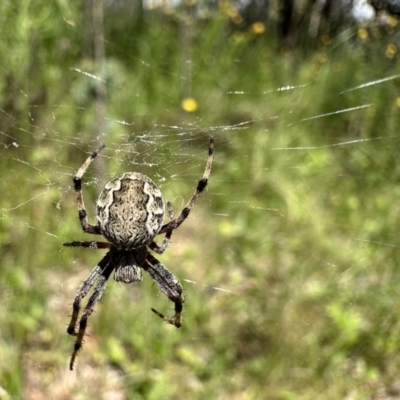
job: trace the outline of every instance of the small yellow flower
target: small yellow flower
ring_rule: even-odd
[[[266,29],[265,24],[262,22],[258,21],[253,23],[250,28],[251,33],[258,35],[264,33]]]
[[[242,25],[244,22],[244,20],[240,13],[239,13],[237,9],[233,8],[228,8],[226,11],[226,12],[233,22],[237,25]]]
[[[237,25],[242,25],[244,23],[244,19],[242,17],[238,12],[236,15],[232,17],[232,21]]]
[[[389,16],[387,20],[387,21],[389,25],[389,26],[393,27],[397,26],[398,22],[396,18],[392,16]]]
[[[397,54],[397,47],[395,45],[391,44],[389,44],[386,49],[385,56],[391,59]]]
[[[186,98],[182,100],[181,105],[182,109],[187,112],[193,112],[197,110],[198,106],[197,102],[195,99],[191,98]]]
[[[234,32],[230,38],[230,41],[233,43],[240,43],[246,40],[246,38],[245,33],[237,31],[239,32]]]
[[[360,28],[357,33],[359,38],[362,40],[367,40],[369,37],[369,33],[368,33],[367,29],[364,28]]]

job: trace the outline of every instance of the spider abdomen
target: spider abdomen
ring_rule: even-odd
[[[157,185],[149,178],[141,173],[127,172],[116,177],[106,184],[98,199],[96,207],[96,217],[101,231],[105,238],[119,248],[130,249],[134,249],[150,243],[160,230],[162,226],[164,214],[164,203],[161,192]]]

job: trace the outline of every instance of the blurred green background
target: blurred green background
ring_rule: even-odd
[[[0,2],[0,163],[1,167],[0,272],[0,399],[379,399],[400,398],[400,309],[398,305],[400,276],[398,236],[400,204],[399,126],[400,122],[399,30],[397,17],[382,8],[370,24],[356,25],[344,5],[352,2],[275,1],[239,3],[227,1],[178,3],[127,1],[18,1]],[[150,311],[151,306],[171,316],[174,307],[145,274],[141,285],[122,285],[110,280],[106,293],[89,320],[88,336],[72,373],[67,368],[74,340],[65,333],[76,290],[102,256],[103,251],[63,248],[63,242],[92,239],[81,231],[70,178],[101,141],[108,146],[85,175],[84,195],[91,223],[97,194],[113,175],[130,170],[145,173],[155,180],[177,213],[191,195],[205,167],[209,135],[215,135],[215,160],[208,188],[160,260],[183,282],[186,299],[182,329],[166,325]]]

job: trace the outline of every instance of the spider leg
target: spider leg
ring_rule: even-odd
[[[90,155],[84,163],[79,169],[76,174],[73,178],[74,188],[76,195],[78,206],[78,214],[79,218],[82,228],[85,233],[96,234],[101,234],[100,230],[98,226],[90,225],[88,222],[87,214],[83,198],[82,189],[82,178],[87,169],[92,162],[96,157],[101,150],[106,146],[103,144],[95,151]]]
[[[81,300],[85,297],[95,281],[101,273],[102,268],[98,265],[97,265],[91,272],[87,279],[82,283],[78,290],[75,298],[73,304],[73,308],[70,322],[67,329],[67,333],[75,336],[77,335],[75,329],[77,321],[79,315],[80,307]]]
[[[155,252],[159,254],[161,254],[165,251],[169,244],[171,236],[172,236],[173,230],[166,232],[166,234],[161,244],[162,245],[159,245],[155,242],[154,241],[149,244],[149,247]],[[170,221],[174,219],[174,211],[171,203],[167,201],[167,209]]]
[[[202,179],[199,180],[197,187],[195,191],[187,204],[182,210],[178,217],[174,219],[166,224],[164,224],[158,234],[167,233],[174,230],[178,228],[188,216],[192,208],[196,202],[199,196],[204,190],[208,184],[208,180],[210,176],[213,158],[214,139],[211,135],[210,140],[208,157],[204,173]]]
[[[100,299],[104,291],[108,279],[115,266],[111,262],[110,252],[104,257],[100,262],[92,271],[88,278],[83,283],[78,290],[73,305],[73,311],[70,323],[67,329],[68,334],[76,336],[76,339],[70,363],[70,370],[73,370],[74,361],[79,351],[82,347],[83,340],[87,324],[87,319],[92,313],[96,305]],[[77,332],[75,329],[79,313],[81,300],[85,297],[96,280],[98,281],[96,286],[85,307],[79,322],[79,328]]]
[[[76,336],[75,329],[80,309],[80,304],[82,299],[86,296],[96,279],[101,275],[103,270],[107,267],[111,259],[110,253],[107,253],[103,259],[99,263],[91,272],[87,279],[83,282],[77,291],[76,296],[73,303],[73,310],[70,323],[67,329],[68,334]]]
[[[150,275],[159,288],[169,299],[175,303],[175,315],[172,317],[166,317],[161,313],[152,308],[152,311],[165,321],[173,325],[178,328],[181,326],[184,298],[182,293],[183,289],[178,279],[162,264],[154,257],[150,254],[148,254],[145,262],[142,266]]]
[[[110,246],[112,245],[108,242],[90,241],[74,241],[72,242],[64,243],[63,246],[70,247],[80,247],[96,249],[104,249],[112,247]]]

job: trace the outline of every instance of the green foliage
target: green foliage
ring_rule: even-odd
[[[204,164],[208,134],[216,136],[215,162],[209,188],[195,207],[190,219],[176,232],[162,262],[183,281],[186,297],[184,325],[180,330],[162,324],[149,308],[170,311],[171,305],[146,276],[143,284],[126,286],[110,282],[106,296],[89,320],[89,333],[74,374],[66,369],[73,342],[65,332],[75,291],[102,255],[98,252],[62,248],[62,242],[82,238],[70,184],[71,176],[98,142],[96,135],[96,82],[83,73],[98,75],[98,66],[81,46],[87,33],[82,9],[66,2],[47,3],[24,1],[1,3],[0,80],[2,198],[0,226],[1,270],[0,398],[73,398],[192,399],[209,398],[257,399],[366,399],[381,389],[398,385],[400,317],[396,304],[400,274],[397,242],[400,169],[398,165],[399,78],[355,89],[360,85],[396,75],[394,60],[370,43],[355,38],[341,43],[330,42],[308,58],[296,51],[277,50],[274,35],[231,32],[223,10],[198,21],[180,8],[165,14],[158,10],[144,10],[141,18],[105,9],[106,55],[104,78],[107,84],[106,168],[99,162],[85,175],[84,197],[91,217],[97,189],[115,172],[134,168],[155,178],[177,212],[192,192]],[[191,61],[190,93],[199,107],[191,115],[181,110],[182,90],[182,60]],[[182,19],[190,28],[190,46],[181,42]]]

